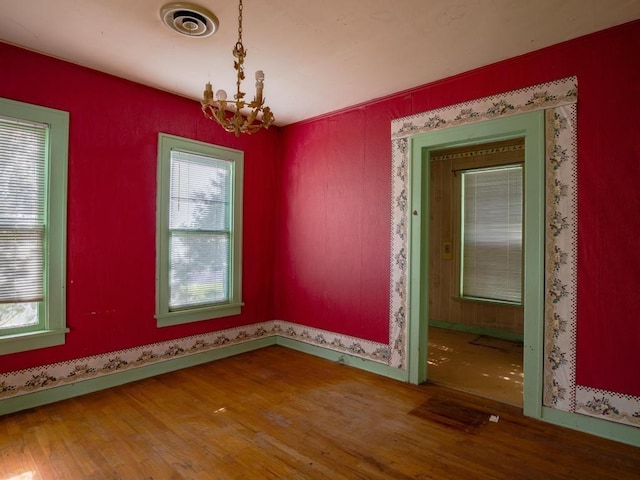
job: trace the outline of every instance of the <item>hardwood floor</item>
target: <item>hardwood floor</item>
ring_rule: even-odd
[[[280,347],[268,348],[11,415],[0,417],[0,480],[61,479],[459,479],[637,479],[640,472],[640,449],[524,418],[516,408],[432,385],[413,386]],[[491,414],[500,416],[497,423],[488,421]]]

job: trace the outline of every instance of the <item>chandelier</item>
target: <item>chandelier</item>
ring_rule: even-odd
[[[274,117],[269,107],[264,106],[263,88],[264,82],[264,71],[258,70],[255,75],[256,83],[256,92],[254,98],[251,102],[245,101],[245,93],[241,91],[241,82],[245,79],[244,62],[247,53],[242,42],[242,19],[243,7],[242,0],[239,0],[238,33],[238,39],[233,50],[233,56],[237,59],[234,63],[234,68],[237,73],[236,91],[233,101],[228,101],[226,90],[218,90],[214,95],[213,88],[210,82],[206,84],[201,105],[202,110],[206,118],[214,120],[228,132],[233,132],[237,137],[241,133],[252,134],[263,128],[267,128],[274,122]],[[250,109],[246,116],[240,112],[246,108]]]

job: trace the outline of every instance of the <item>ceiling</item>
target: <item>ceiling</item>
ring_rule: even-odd
[[[485,65],[640,18],[640,0],[244,0],[243,42],[248,53],[245,62],[247,78],[242,86],[248,97],[253,97],[253,71],[264,70],[266,103],[274,111],[277,125],[285,125],[414,87]],[[159,9],[170,0],[1,0],[0,5],[0,40],[193,99],[201,98],[204,84],[210,80],[215,89],[235,90],[232,49],[237,39],[238,4],[236,0],[197,0],[193,2],[210,10],[219,18],[220,26],[214,35],[203,38],[187,38],[167,28],[161,21]]]

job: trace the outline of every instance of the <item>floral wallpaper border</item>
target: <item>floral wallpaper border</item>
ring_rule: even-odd
[[[0,374],[0,400],[11,398],[64,385],[150,365],[164,361],[217,349],[223,347],[240,344],[257,339],[275,336],[279,336],[330,349],[385,364],[389,349],[387,345],[281,321],[270,321],[263,323],[229,329],[202,335],[193,336],[62,362]]]
[[[633,426],[640,427],[640,403],[638,397],[587,387],[576,386],[576,404],[575,408],[576,412],[598,418],[603,418],[608,420]]]
[[[575,375],[576,363],[575,358],[577,279],[577,134],[577,113],[576,104],[545,110],[546,199],[545,265],[544,352],[544,382],[543,405],[566,411],[575,411]]]
[[[384,364],[388,364],[389,360],[390,350],[387,344],[375,342],[341,334],[334,333],[323,330],[287,322],[279,321],[275,321],[276,327],[280,336],[300,341],[312,345],[326,348],[380,363]]]
[[[408,258],[409,141],[410,137],[422,133],[540,110],[545,110],[546,174],[545,284],[544,393],[543,404],[551,408],[594,416],[621,423],[638,426],[640,415],[640,398],[592,389],[576,385],[576,362],[575,358],[577,277],[577,77],[571,77],[392,120],[391,127],[392,168],[390,318],[390,364],[405,369],[407,356]]]

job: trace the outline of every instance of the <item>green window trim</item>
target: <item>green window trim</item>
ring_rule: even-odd
[[[46,178],[45,219],[46,231],[44,247],[43,290],[44,301],[38,303],[38,324],[29,327],[0,330],[0,355],[14,353],[64,344],[66,333],[70,330],[66,329],[66,231],[69,113],[48,108],[7,99],[0,98],[0,117],[14,120],[47,125],[45,172]]]
[[[242,212],[243,188],[243,167],[244,155],[242,151],[227,148],[166,134],[160,133],[158,139],[156,258],[156,312],[157,326],[162,327],[218,318],[240,314],[242,305]],[[228,266],[228,293],[225,300],[202,305],[198,304],[177,308],[171,308],[170,273],[171,239],[172,230],[170,222],[171,188],[171,170],[172,152],[210,158],[214,161],[222,161],[229,162],[231,171],[229,229],[230,247]]]
[[[487,304],[504,306],[506,307],[521,308],[524,306],[522,302],[518,303],[484,298],[478,297],[457,295],[450,297],[456,300],[466,302],[474,302]]]

